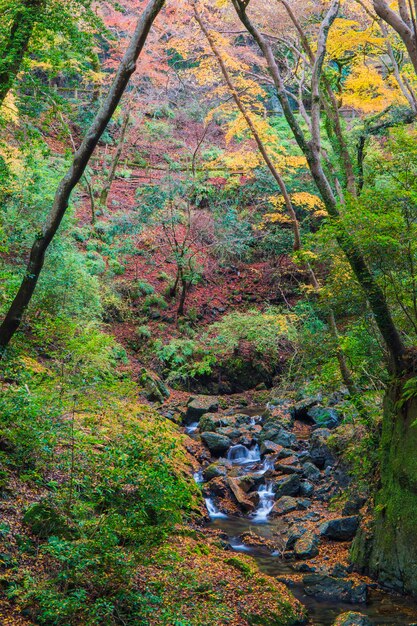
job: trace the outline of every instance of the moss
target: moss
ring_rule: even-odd
[[[398,382],[389,389],[385,400],[381,448],[381,488],[375,499],[374,535],[372,540],[362,531],[354,544],[352,555],[354,562],[380,579],[382,583],[395,589],[417,594],[417,454],[417,429],[414,425],[417,418],[417,400],[413,399],[400,409],[399,404],[403,386]],[[366,562],[369,557],[369,566]]]

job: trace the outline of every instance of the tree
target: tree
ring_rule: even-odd
[[[27,51],[35,24],[42,18],[43,11],[45,4],[45,0],[24,0],[18,3],[8,36],[1,47],[0,52],[1,59],[0,64],[0,107],[12,86],[21,66],[24,57]],[[2,0],[1,4],[6,3]]]
[[[381,488],[377,497],[375,529],[373,542],[370,546],[363,541],[363,535],[359,537],[355,557],[357,563],[366,565],[369,557],[369,569],[391,584],[408,591],[417,593],[415,566],[417,559],[417,546],[415,539],[417,528],[415,513],[417,498],[415,487],[417,474],[411,460],[414,456],[413,447],[417,445],[417,436],[412,426],[417,416],[417,404],[411,393],[409,403],[403,403],[406,381],[414,370],[415,359],[413,350],[406,350],[399,331],[394,321],[384,292],[366,261],[362,251],[341,218],[340,208],[343,204],[343,194],[338,200],[334,182],[329,176],[330,169],[322,143],[322,113],[324,108],[328,123],[332,124],[336,140],[335,145],[344,168],[338,175],[338,184],[348,180],[348,192],[356,196],[355,187],[349,183],[352,172],[350,157],[341,128],[337,104],[329,91],[330,87],[323,72],[330,29],[338,14],[341,2],[333,0],[321,24],[317,37],[317,51],[312,55],[306,34],[294,16],[293,22],[299,32],[304,51],[310,57],[311,75],[310,89],[311,105],[311,122],[306,134],[290,104],[288,94],[280,68],[280,62],[276,60],[271,42],[254,23],[247,13],[249,2],[245,0],[231,0],[240,20],[256,42],[265,58],[285,117],[295,139],[306,157],[311,174],[320,193],[334,228],[335,237],[367,299],[389,354],[389,369],[394,378],[387,391],[383,424],[381,470]],[[282,0],[283,4],[289,7],[288,3]]]
[[[71,193],[83,175],[94,150],[98,143],[125,91],[130,79],[136,68],[137,61],[146,41],[150,29],[156,17],[164,5],[164,0],[150,0],[138,21],[134,34],[120,64],[113,82],[107,95],[97,113],[80,146],[74,156],[71,166],[61,181],[57,189],[52,208],[41,231],[36,237],[31,250],[25,274],[19,289],[0,327],[0,354],[4,352],[13,336],[19,327],[25,311],[29,304],[37,284],[44,262],[45,254],[60,225],[68,206]]]
[[[398,12],[394,10],[386,0],[373,0],[373,5],[376,12],[379,17],[396,31],[404,43],[415,71],[417,74],[417,28],[416,24],[417,14],[417,4],[415,0],[398,0]]]

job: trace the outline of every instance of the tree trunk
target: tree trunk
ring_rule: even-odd
[[[123,116],[120,138],[113,158],[111,164],[109,174],[106,182],[101,192],[99,202],[102,207],[107,208],[107,203],[108,197],[116,172],[121,157],[126,134],[129,122],[130,116],[129,111],[126,111]]]
[[[417,72],[417,40],[416,25],[414,16],[411,16],[404,4],[399,3],[400,12],[398,13],[391,8],[389,3],[384,0],[373,0],[373,5],[376,12],[379,17],[396,31],[405,45],[416,74]]]
[[[404,353],[404,348],[398,331],[394,323],[386,300],[383,292],[369,268],[361,252],[348,232],[341,223],[338,204],[330,183],[323,169],[320,136],[320,97],[318,92],[322,65],[325,51],[326,37],[330,24],[324,20],[320,35],[318,50],[313,68],[312,91],[312,139],[308,140],[298,122],[289,103],[284,82],[270,44],[266,38],[253,23],[246,13],[247,0],[231,0],[242,23],[257,43],[267,62],[285,117],[296,140],[307,160],[310,171],[328,212],[335,225],[336,239],[347,259],[358,282],[362,288],[369,303],[379,329],[388,349],[390,356],[390,367],[393,372],[400,372],[402,368],[402,357]],[[337,2],[333,2],[329,11],[329,17]]]
[[[199,25],[209,44],[211,49],[217,60],[225,81],[240,112],[244,118],[249,129],[267,166],[278,185],[284,199],[286,209],[290,217],[293,231],[294,238],[293,251],[298,251],[301,246],[300,230],[298,221],[291,199],[286,187],[284,180],[273,163],[263,142],[261,137],[258,132],[239,95],[233,84],[226,66],[223,60],[221,53],[216,44],[214,39],[206,27],[198,11],[196,2],[193,0],[193,5],[195,18]]]
[[[17,12],[12,25],[9,37],[5,45],[0,51],[0,107],[12,86],[21,66],[24,57],[27,51],[34,27],[37,21],[41,19],[44,4],[44,0],[23,0],[22,6]]]
[[[83,174],[93,152],[123,95],[131,76],[135,70],[137,60],[145,43],[150,29],[156,17],[164,4],[165,0],[150,0],[138,22],[133,36],[121,62],[112,85],[102,105],[97,113],[80,146],[74,156],[73,161],[68,171],[60,182],[56,192],[52,208],[41,231],[34,241],[25,274],[20,287],[0,328],[0,354],[3,354],[13,336],[20,325],[24,312],[29,304],[37,283],[44,261],[45,253],[59,227],[68,205],[71,193]]]
[[[401,400],[403,389],[403,381],[395,381],[386,393],[384,406],[381,459],[381,486],[375,501],[374,525],[369,529],[362,528],[355,539],[352,549],[352,559],[362,572],[366,572],[379,579],[382,584],[399,591],[417,595],[417,460],[416,456],[417,444],[417,429],[414,425],[417,419],[417,398],[413,398],[400,409],[397,403]]]

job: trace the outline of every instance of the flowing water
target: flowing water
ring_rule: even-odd
[[[269,520],[269,515],[274,505],[273,483],[267,480],[258,487],[259,503],[255,512],[246,517],[230,517],[220,511],[210,497],[205,499],[206,505],[210,519],[210,527],[221,531],[227,535],[230,548],[238,552],[245,552],[254,557],[261,571],[271,576],[281,578],[295,573],[290,563],[282,558],[277,551],[273,552],[264,546],[250,547],[243,544],[240,537],[243,533],[253,531],[262,538],[272,540],[276,544],[286,524],[280,519]],[[392,594],[378,589],[370,589],[367,604],[354,605],[337,602],[321,601],[305,594],[301,584],[292,584],[291,589],[295,596],[307,607],[311,626],[331,626],[340,614],[349,611],[356,611],[367,615],[374,626],[410,626],[417,623],[417,605],[410,598]],[[228,459],[234,466],[241,465],[245,472],[255,471],[262,475],[274,467],[273,461],[267,457],[262,460],[258,446],[248,448],[242,445],[236,445],[229,449]],[[203,482],[202,472],[195,472],[194,479],[199,483]]]

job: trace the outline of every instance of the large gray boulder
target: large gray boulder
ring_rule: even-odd
[[[338,578],[319,573],[313,573],[303,576],[303,585],[305,592],[309,595],[314,596],[317,600],[336,602],[344,602],[352,604],[358,604],[365,603],[367,598],[367,586],[363,583],[355,580],[343,578]]]
[[[188,423],[199,420],[204,414],[208,413],[217,412],[219,407],[219,403],[217,398],[213,396],[205,396],[201,395],[199,396],[194,396],[190,397],[187,405],[187,409],[185,418],[185,422]]]
[[[328,445],[328,440],[331,435],[331,431],[329,429],[321,428],[313,432],[310,439],[310,455],[313,463],[320,469],[325,469],[326,467],[335,465],[336,461],[334,454]]]
[[[314,423],[322,428],[326,428],[331,429],[336,428],[340,424],[342,417],[334,408],[318,406],[316,406],[308,410],[307,414]]]
[[[327,521],[320,526],[320,534],[326,538],[338,541],[347,541],[352,540],[355,535],[359,525],[359,520],[358,516],[350,516],[348,517],[343,517]]]
[[[291,475],[277,480],[274,485],[274,489],[277,499],[278,499],[284,496],[295,496],[299,495],[300,487],[300,478],[296,473]]]
[[[282,496],[274,505],[272,512],[272,516],[280,516],[298,510],[299,506],[296,498],[289,496]]]
[[[220,455],[224,453],[229,449],[232,444],[231,440],[227,437],[213,432],[204,432],[200,435],[202,440],[213,454]]]

